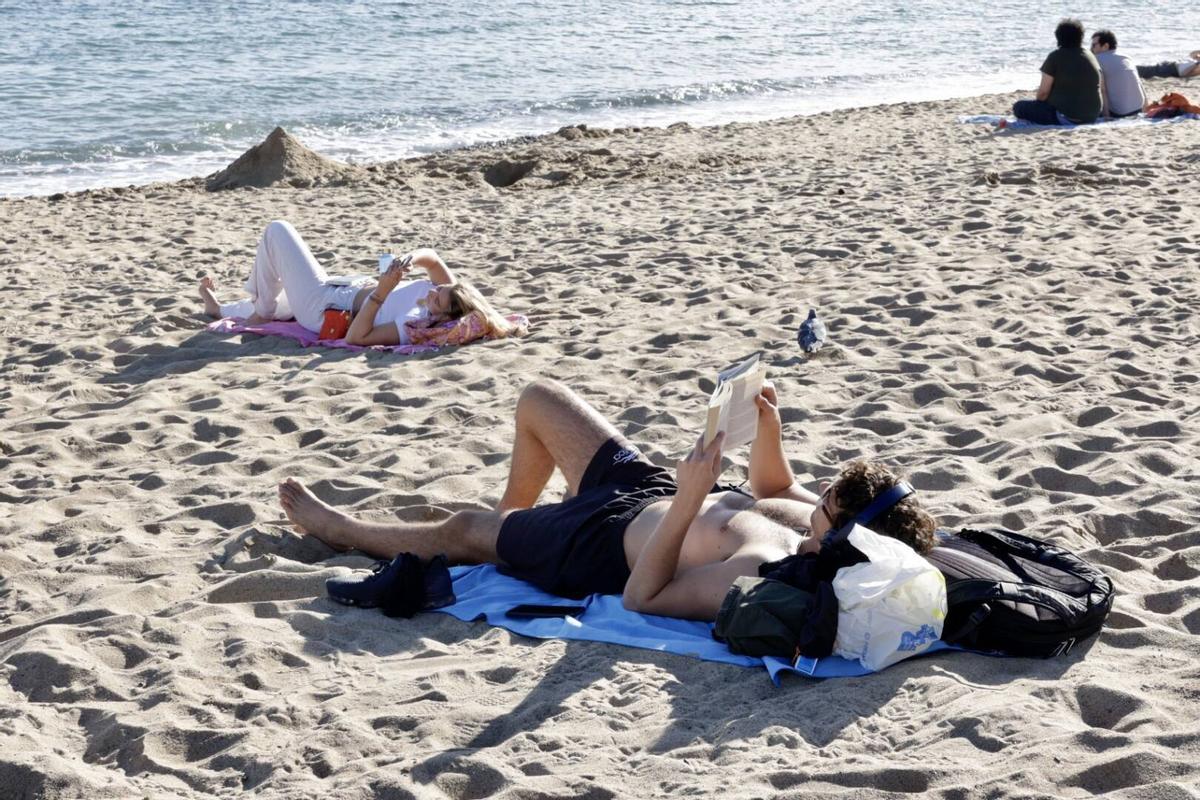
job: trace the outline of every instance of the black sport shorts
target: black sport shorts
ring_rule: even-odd
[[[510,512],[503,522],[497,543],[501,571],[527,581],[550,593],[578,599],[593,593],[621,594],[630,575],[624,548],[624,530],[647,505],[676,493],[674,475],[650,462],[638,449],[621,436],[604,441],[592,458],[580,482],[578,493],[566,501]]]

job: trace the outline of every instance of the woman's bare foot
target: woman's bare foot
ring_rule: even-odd
[[[221,317],[220,305],[215,296],[215,285],[211,277],[205,276],[200,279],[198,290],[201,298],[204,304],[205,313],[211,317],[218,319]]]
[[[342,550],[353,549],[353,518],[322,502],[298,480],[289,478],[279,484],[278,491],[280,503],[285,513],[300,531],[314,536],[335,549]]]

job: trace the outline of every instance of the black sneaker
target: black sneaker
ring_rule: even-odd
[[[388,616],[410,617],[419,611],[442,607],[455,601],[445,556],[439,555],[423,566],[419,558],[411,553],[402,553],[390,561],[378,561],[369,574],[357,574],[343,578],[331,578],[326,581],[327,592],[332,599],[343,604],[363,608],[379,607]]]

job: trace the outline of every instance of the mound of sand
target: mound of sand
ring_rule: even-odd
[[[263,142],[249,149],[226,168],[208,177],[206,181],[207,191],[215,191],[249,186],[258,188],[282,185],[303,188],[321,185],[345,185],[365,177],[365,172],[360,168],[324,157],[308,148],[281,128],[277,126]]]

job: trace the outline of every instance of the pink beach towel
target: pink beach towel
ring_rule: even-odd
[[[277,321],[256,325],[246,325],[241,318],[223,318],[207,325],[207,330],[218,333],[249,333],[280,336],[292,339],[307,347],[317,345],[339,349],[388,351],[403,355],[408,355],[435,351],[445,344],[467,344],[478,339],[487,337],[480,335],[469,338],[462,336],[463,324],[452,322],[442,324],[430,330],[443,334],[435,337],[440,343],[364,347],[348,344],[344,339],[320,340],[317,334],[308,330],[295,321]],[[523,329],[529,328],[529,319],[522,315],[506,315],[507,320]]]

